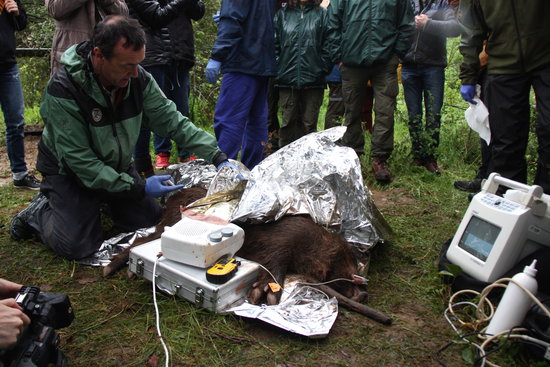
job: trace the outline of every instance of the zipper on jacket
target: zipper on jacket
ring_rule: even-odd
[[[122,149],[119,137],[117,132],[115,122],[116,124],[116,111],[113,104],[110,94],[106,91],[100,83],[96,77],[96,82],[98,83],[101,90],[103,94],[105,99],[106,99],[113,116],[113,120],[111,121],[111,125],[113,136],[115,139],[118,149],[118,157],[117,168],[122,169],[121,165],[122,155]],[[116,98],[116,90],[114,98]]]
[[[416,63],[416,54],[418,47],[420,36],[424,29],[424,27],[418,31],[414,49],[413,52],[413,63],[417,64]],[[432,1],[429,2],[425,4],[422,4],[422,1],[423,0],[419,0],[418,5],[419,3],[419,9],[421,5],[424,7],[421,9],[420,10],[419,15],[425,14],[424,12],[432,3]]]
[[[304,9],[302,6],[300,10],[301,11],[300,22],[299,20],[298,27],[298,35],[299,39],[297,67],[297,88],[300,89],[301,87],[301,69],[302,59],[301,54],[303,37],[304,27],[303,21],[304,15]]]

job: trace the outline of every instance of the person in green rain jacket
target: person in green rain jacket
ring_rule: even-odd
[[[331,0],[328,7],[330,50],[335,65],[341,63],[342,88],[345,107],[345,125],[347,129],[342,141],[346,145],[354,149],[360,157],[364,152],[364,132],[361,126],[361,119],[367,84],[370,80],[373,86],[375,122],[371,137],[370,154],[372,158],[372,168],[375,179],[384,184],[392,180],[387,161],[393,151],[394,113],[398,91],[397,70],[399,59],[404,57],[411,45],[415,27],[411,0]]]
[[[326,9],[320,6],[321,0],[291,0],[275,14],[275,45],[278,64],[278,72],[276,85],[279,89],[279,101],[282,111],[282,121],[279,133],[280,139],[279,143],[281,147],[309,133],[316,131],[319,111],[323,101],[324,89],[326,85],[325,78],[332,66],[328,46]]]
[[[31,202],[29,206],[13,218],[10,227],[11,236],[16,240],[30,238],[35,235],[59,255],[69,259],[81,259],[91,255],[100,248],[103,241],[100,208],[107,207],[116,228],[125,231],[131,231],[156,224],[161,217],[161,208],[155,198],[181,187],[172,183],[169,175],[148,177],[146,181],[138,175],[132,160],[132,154],[142,123],[161,136],[171,138],[220,168],[226,166],[234,167],[220,150],[214,137],[196,126],[187,118],[177,111],[175,104],[164,96],[154,79],[139,65],[145,57],[145,34],[137,20],[118,15],[107,17],[95,27],[91,40],[73,46],[64,53],[61,60],[64,65],[51,77],[41,103],[40,110],[45,126],[39,146],[37,166],[43,177],[40,192]]]

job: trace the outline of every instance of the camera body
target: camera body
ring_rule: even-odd
[[[66,360],[63,354],[58,348],[60,337],[54,330],[71,325],[74,318],[73,310],[67,295],[59,293],[41,292],[38,287],[23,286],[15,298],[16,301],[23,311],[31,320],[31,324],[25,328],[18,342],[12,349],[0,352],[0,367],[33,367],[54,366],[58,367],[67,366]]]

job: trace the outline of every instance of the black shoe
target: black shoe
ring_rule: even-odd
[[[16,180],[14,179],[13,183],[16,188],[21,188],[35,190],[39,190],[40,186],[40,181],[37,179],[31,174],[26,174],[22,179]]]
[[[482,179],[477,178],[469,181],[455,181],[454,183],[454,187],[462,191],[468,192],[475,193],[481,190],[481,187]]]
[[[15,216],[12,220],[10,224],[10,232],[11,236],[14,240],[31,239],[35,233],[28,223],[29,218],[40,210],[43,206],[47,204],[48,200],[45,195],[39,192],[31,201],[28,207],[23,210]]]

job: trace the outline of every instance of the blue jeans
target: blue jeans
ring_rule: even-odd
[[[402,82],[405,100],[407,107],[409,119],[409,128],[412,144],[412,152],[415,159],[423,160],[429,158],[434,158],[439,142],[441,119],[441,111],[444,95],[444,84],[445,78],[444,67],[417,65],[403,65],[401,73]],[[424,127],[422,123],[423,115],[422,102],[424,101],[426,121]]]
[[[176,104],[177,110],[185,116],[189,116],[189,106],[188,102],[189,92],[189,70],[178,69],[173,66],[153,66],[145,68],[151,74],[165,95]],[[150,129],[142,126],[136,145],[134,153],[135,158],[150,158],[149,150],[150,136]],[[155,154],[162,152],[170,152],[172,146],[171,139],[162,137],[154,134],[153,142]],[[179,151],[178,156],[184,158],[191,154],[182,147],[178,147]]]
[[[214,128],[219,147],[230,159],[237,159],[239,151],[241,162],[250,170],[264,158],[264,150],[268,141],[267,120],[267,103],[268,77],[256,76],[239,73],[225,73],[223,77],[214,115]]]
[[[0,69],[0,105],[3,112],[6,128],[6,140],[8,157],[10,161],[10,167],[15,179],[22,179],[27,173],[27,167],[25,162],[24,139],[24,104],[22,87],[17,64],[9,66],[2,66]]]

